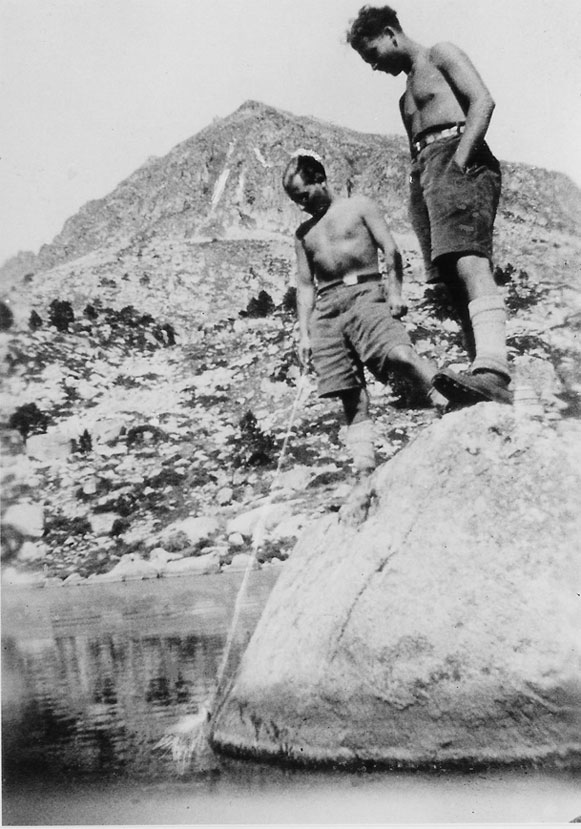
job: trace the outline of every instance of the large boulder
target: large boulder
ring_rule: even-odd
[[[437,421],[383,467],[337,513],[321,518],[301,538],[270,597],[227,698],[214,714],[213,741],[216,748],[255,757],[306,763],[357,764],[363,762],[399,766],[463,765],[541,761],[578,762],[581,755],[581,648],[579,551],[581,538],[581,424],[572,421],[548,422],[517,416],[512,408],[485,402]]]

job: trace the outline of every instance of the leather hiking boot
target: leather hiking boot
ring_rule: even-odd
[[[511,405],[513,401],[513,394],[508,387],[509,382],[500,375],[492,371],[482,371],[474,374],[466,372],[456,373],[449,369],[445,369],[435,374],[432,380],[433,386],[450,401],[451,405],[459,407],[473,405],[479,402],[491,401]]]

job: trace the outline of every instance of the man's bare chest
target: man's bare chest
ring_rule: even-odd
[[[403,99],[403,112],[405,117],[411,118],[417,113],[423,111],[436,101],[449,97],[453,97],[453,93],[448,82],[439,69],[431,63],[427,62],[409,75]]]
[[[361,236],[363,228],[360,218],[355,218],[351,215],[344,215],[340,213],[338,215],[326,216],[305,235],[304,244],[306,251],[312,256],[317,256],[340,245],[350,244]]]

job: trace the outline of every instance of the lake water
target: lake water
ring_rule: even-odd
[[[278,767],[218,757],[180,777],[171,756],[153,748],[165,731],[182,717],[193,713],[212,691],[242,576],[223,575],[65,588],[30,589],[16,588],[2,594],[3,818],[4,825],[107,824],[316,823],[473,823],[494,822],[545,823],[568,822],[581,814],[581,780],[578,774],[537,769],[443,773],[311,771]],[[243,651],[279,573],[274,568],[252,573],[232,651],[232,669]]]

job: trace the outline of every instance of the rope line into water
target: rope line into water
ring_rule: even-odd
[[[220,665],[217,674],[214,691],[210,698],[208,707],[211,718],[216,700],[218,699],[231,651],[242,605],[242,599],[245,593],[251,570],[263,537],[268,508],[271,506],[274,487],[278,480],[286,453],[291,431],[294,424],[296,414],[303,390],[306,375],[301,371],[297,385],[297,389],[288,422],[286,433],[284,438],[275,472],[267,499],[260,509],[259,516],[252,535],[252,551],[245,568],[242,581],[236,597],[234,611]]]

